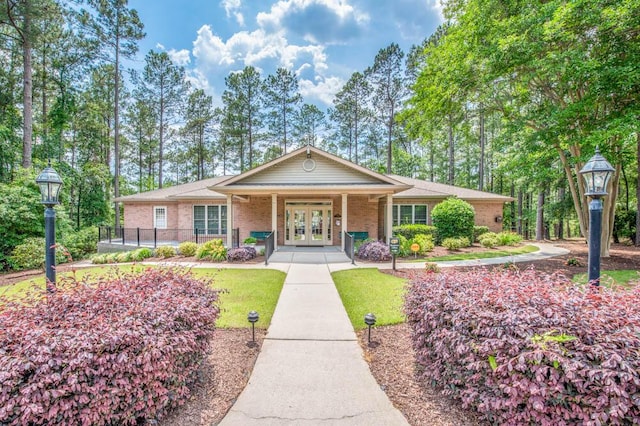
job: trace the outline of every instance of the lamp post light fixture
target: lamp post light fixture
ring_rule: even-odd
[[[41,191],[41,203],[46,206],[44,214],[45,222],[45,270],[47,282],[47,292],[55,292],[56,277],[55,264],[56,260],[55,251],[55,220],[56,214],[53,207],[59,203],[58,197],[60,189],[63,183],[59,175],[51,166],[49,161],[49,165],[37,176],[36,181]]]
[[[371,342],[371,328],[376,322],[376,316],[372,313],[367,313],[364,318],[365,323],[368,327],[368,343],[370,346]]]
[[[589,227],[588,281],[594,286],[598,288],[600,279],[600,253],[601,249],[602,217],[603,206],[601,198],[607,195],[606,189],[609,181],[615,170],[611,165],[600,153],[597,147],[595,154],[583,167],[580,172],[585,180],[587,191],[584,195],[592,197],[589,206],[589,214],[590,218]]]
[[[259,315],[257,311],[250,311],[247,318],[250,323],[251,323],[252,327],[252,343],[255,343],[255,324],[259,319]]]

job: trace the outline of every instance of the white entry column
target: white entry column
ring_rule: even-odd
[[[277,208],[278,196],[277,194],[273,193],[272,196],[272,213],[271,211],[272,219],[272,229],[274,232],[274,250],[277,250],[278,232]]]
[[[341,248],[343,252],[345,249],[345,241],[344,232],[349,231],[347,227],[348,221],[348,211],[347,206],[348,198],[348,194],[342,194],[342,200],[341,225],[342,223],[341,232],[343,232],[341,236]]]
[[[233,244],[233,202],[232,204],[233,194],[227,194],[227,204],[226,202],[227,210],[227,242],[226,244],[228,248],[231,248]]]
[[[386,203],[386,220],[385,227],[386,243],[389,244],[392,236],[393,220],[393,195],[388,193]]]

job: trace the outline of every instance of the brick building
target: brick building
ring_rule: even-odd
[[[223,237],[226,241],[231,241],[232,229],[238,228],[240,241],[254,234],[275,230],[277,245],[342,245],[342,231],[365,233],[373,239],[388,239],[392,226],[403,223],[431,224],[430,212],[436,204],[448,197],[455,196],[467,201],[475,208],[476,224],[487,226],[493,231],[500,231],[503,204],[512,198],[485,192],[398,176],[380,174],[308,145],[240,175],[218,177],[118,198],[124,206],[124,228],[153,229],[157,232],[178,229],[200,234]]]

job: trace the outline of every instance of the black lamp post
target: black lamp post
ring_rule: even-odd
[[[53,207],[59,203],[58,198],[60,189],[63,183],[57,172],[51,167],[50,163],[39,175],[36,179],[36,182],[39,186],[41,194],[41,202],[46,208],[44,213],[45,221],[45,270],[47,281],[47,291],[51,292],[55,291],[56,278],[55,263],[55,219],[56,215]]]
[[[250,323],[251,323],[252,327],[252,343],[255,343],[255,323],[259,320],[259,316],[258,312],[254,311],[250,311],[247,318]]]
[[[371,345],[371,328],[376,322],[376,316],[372,313],[367,313],[364,318],[365,323],[368,327],[368,344]]]
[[[585,195],[592,197],[589,206],[589,214],[590,218],[589,227],[589,244],[588,267],[588,281],[595,286],[599,286],[600,274],[600,265],[601,235],[602,231],[601,227],[603,206],[600,198],[607,195],[606,189],[608,182],[615,170],[611,165],[600,153],[599,149],[596,147],[596,153],[585,165],[580,171],[585,180],[587,191]]]

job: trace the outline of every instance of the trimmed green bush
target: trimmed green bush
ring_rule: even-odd
[[[418,234],[410,241],[409,247],[412,243],[417,243],[420,247],[419,254],[425,255],[429,252],[433,251],[435,244],[432,235]]]
[[[408,239],[402,235],[398,235],[396,236],[398,239],[399,243],[399,247],[398,251],[397,256],[402,257],[406,257],[407,255],[408,257],[411,252],[410,247],[410,243]]]
[[[186,241],[184,242],[180,243],[178,247],[178,251],[181,255],[190,257],[195,255],[199,245],[193,242]]]
[[[137,262],[142,261],[153,256],[153,252],[150,248],[146,247],[142,247],[137,249],[132,252],[131,260]]]
[[[156,257],[168,258],[172,257],[176,255],[176,250],[174,247],[170,246],[160,246],[156,248],[154,253]]]
[[[437,231],[434,226],[419,224],[405,224],[403,225],[393,226],[393,236],[404,236],[407,240],[413,239],[417,235],[431,235],[435,241]]]
[[[25,239],[23,243],[14,248],[9,259],[11,265],[14,270],[38,269],[44,268],[45,260],[45,238],[33,237]],[[68,259],[68,252],[66,248],[60,244],[56,244],[56,264],[66,263]]]
[[[492,232],[488,232],[486,233],[481,235],[478,240],[480,244],[484,247],[489,248],[493,248],[500,245],[500,240],[497,234]]]
[[[474,226],[474,242],[478,242],[479,241],[479,237],[484,234],[489,232],[489,228],[486,226]]]
[[[91,262],[94,264],[103,264],[107,263],[106,256],[105,254],[97,254],[91,257]]]
[[[67,248],[72,259],[77,260],[85,258],[89,255],[96,252],[98,239],[98,227],[91,227],[85,228],[77,232],[73,232],[67,235],[65,235],[62,241],[64,246]]]
[[[129,252],[119,252],[115,257],[116,262],[119,263],[124,263],[131,262],[132,260],[132,252],[128,251]]]
[[[255,244],[257,243],[257,239],[254,237],[249,237],[245,239],[244,239],[243,243],[248,245],[249,244]]]
[[[459,237],[457,238],[447,238],[442,242],[442,246],[448,249],[449,250],[458,250],[464,247],[468,247],[470,246],[470,242],[468,238],[466,237]]]
[[[519,234],[507,231],[503,231],[498,234],[497,235],[500,241],[499,245],[504,246],[514,246],[519,244],[524,240]]]
[[[447,238],[465,237],[472,241],[474,236],[474,224],[475,212],[472,206],[467,202],[458,198],[451,197],[438,204],[433,208],[431,217],[434,225],[437,230],[437,242],[443,241]]]
[[[223,243],[222,239],[213,239],[206,242],[199,246],[196,252],[196,257],[199,259],[203,259],[215,261],[225,261],[227,258],[227,250]]]

